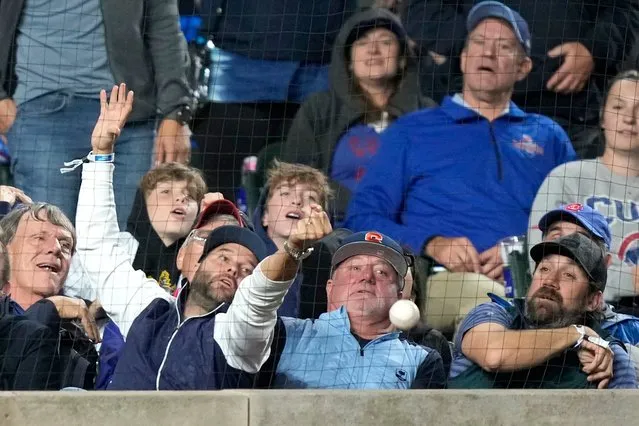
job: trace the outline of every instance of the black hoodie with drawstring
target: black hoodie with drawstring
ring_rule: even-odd
[[[139,244],[133,263],[133,269],[144,271],[147,276],[153,278],[163,287],[172,293],[178,282],[180,274],[176,264],[177,254],[186,237],[179,239],[169,246],[166,246],[152,226],[148,213],[146,203],[142,191],[138,189],[131,213],[127,222],[127,230]]]

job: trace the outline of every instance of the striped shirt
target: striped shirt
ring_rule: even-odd
[[[461,344],[464,335],[473,328],[484,323],[493,323],[501,325],[507,328],[511,327],[515,318],[508,310],[496,303],[491,302],[482,304],[473,309],[466,317],[461,324],[454,339],[454,347],[453,360],[449,376],[451,379],[456,377],[473,365],[473,362],[464,356],[461,350]],[[637,380],[633,364],[625,350],[615,343],[610,346],[614,353],[613,368],[613,377],[610,382],[608,387],[609,389],[632,388],[637,388]]]

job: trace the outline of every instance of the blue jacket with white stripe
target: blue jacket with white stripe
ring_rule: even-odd
[[[188,291],[188,286],[181,291],[178,299],[172,302],[162,299],[156,299],[136,318],[128,334],[127,339],[108,390],[216,390],[226,388],[252,387],[252,375],[228,366],[222,349],[214,337],[215,318],[218,313],[226,312],[228,305],[223,304],[207,314],[182,320],[183,311]]]

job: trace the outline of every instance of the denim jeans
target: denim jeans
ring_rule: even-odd
[[[68,92],[52,92],[19,105],[16,119],[7,136],[12,159],[11,165],[15,186],[21,189],[35,201],[47,202],[59,206],[74,223],[81,178],[81,168],[63,175],[59,169],[68,161],[86,156],[91,149],[91,134],[100,110],[99,99],[79,98]],[[115,159],[114,190],[118,219],[121,229],[125,229],[140,179],[151,168],[155,126],[155,121],[151,119],[147,122],[129,124],[123,129],[115,147]]]

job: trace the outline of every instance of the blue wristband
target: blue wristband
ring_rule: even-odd
[[[95,154],[94,155],[92,151],[87,155],[87,160],[91,162],[114,162],[114,153],[106,154]]]

